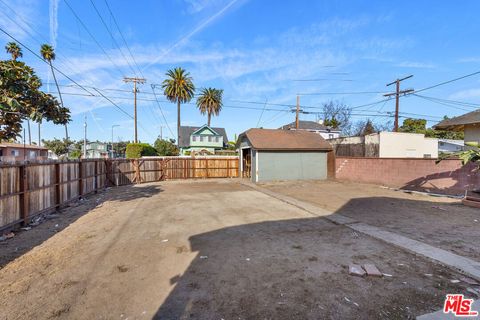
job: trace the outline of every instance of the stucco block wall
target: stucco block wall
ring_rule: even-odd
[[[360,158],[336,157],[336,179],[338,180],[365,183],[371,183],[410,190],[414,190],[445,194],[458,195],[464,194],[465,190],[471,190],[480,188],[480,174],[475,172],[475,165],[470,164],[463,167],[460,160],[445,160],[436,165],[434,159],[376,158]]]
[[[438,139],[432,138],[425,138],[423,134],[402,133],[396,132],[380,132],[380,143],[379,154],[380,158],[422,158],[428,154],[432,158],[438,158]]]
[[[258,179],[259,180],[253,180],[257,182],[280,180],[292,180],[327,179],[327,152],[281,152],[277,151],[273,152],[262,151],[258,151],[256,155],[252,158],[253,162],[252,166],[254,175],[258,169]],[[258,168],[254,165],[256,161],[258,164]]]

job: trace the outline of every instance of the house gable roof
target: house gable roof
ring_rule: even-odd
[[[463,130],[464,125],[473,124],[480,124],[480,109],[473,111],[460,116],[449,119],[445,119],[434,126],[435,129],[442,130]]]
[[[313,121],[309,121],[299,120],[299,129],[302,130],[314,130],[335,131],[339,131],[339,129],[326,126],[317,122]],[[280,127],[279,129],[284,130],[296,129],[296,124],[297,123],[293,122]]]
[[[203,125],[203,126],[199,128],[190,134],[199,134],[205,129],[209,130],[211,132],[215,135],[217,135],[221,136],[222,134],[217,133],[215,130],[207,125]]]
[[[268,150],[315,151],[327,151],[332,150],[332,146],[324,138],[317,134],[312,132],[297,130],[264,129],[263,129],[252,128],[248,130],[240,135],[237,144],[238,146],[242,140],[247,139],[252,148],[259,150]]]
[[[189,147],[190,145],[190,137],[194,132],[198,131],[203,128],[206,127],[210,129],[214,132],[223,137],[223,142],[225,146],[228,142],[228,140],[226,132],[224,128],[214,127],[209,127],[206,125],[204,125],[199,127],[187,126],[181,126],[180,129],[180,140],[178,146],[181,148]]]

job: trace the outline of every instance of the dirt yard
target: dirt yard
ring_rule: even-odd
[[[1,262],[3,267],[0,271],[0,319],[315,319],[405,319],[441,308],[446,293],[463,293],[470,297],[463,282],[452,284],[451,279],[462,277],[458,273],[380,241],[317,217],[231,180],[211,180],[195,182],[171,182],[114,188],[85,200],[79,206],[65,209],[59,216],[0,244]],[[456,205],[432,202],[411,196],[373,188],[364,190],[363,198],[375,200],[370,207],[355,201],[360,197],[351,195],[349,200],[313,190],[303,190],[315,200],[333,211],[342,208],[351,214],[367,214],[368,208],[389,208],[383,215],[392,216],[391,211],[407,212],[407,219],[414,214],[409,203],[418,201],[457,209],[466,217],[473,218],[473,213]],[[362,278],[348,275],[347,265],[351,263],[375,263],[383,273],[391,275],[383,278]],[[298,193],[302,184],[280,184],[269,188]],[[445,212],[432,209],[432,215],[444,216]],[[409,225],[403,224],[396,230],[401,231]],[[405,200],[405,210],[397,211]],[[390,228],[394,225],[393,221],[384,226]]]
[[[397,191],[374,185],[324,181],[311,181],[307,182],[283,182],[266,184],[262,185],[270,190],[312,203],[327,210],[341,214],[372,225],[384,228],[390,231],[412,238],[475,260],[480,261],[480,209],[463,206],[459,200],[443,197],[436,197],[413,193],[413,194]]]

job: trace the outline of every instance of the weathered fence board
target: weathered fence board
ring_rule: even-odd
[[[108,185],[114,186],[159,181],[170,179],[219,178],[238,177],[239,167],[239,157],[202,157],[198,158],[176,157],[159,157],[157,158],[127,159],[116,159],[110,160],[96,159],[76,161],[16,164],[10,164],[0,165],[0,230],[8,228],[21,223],[28,223],[35,215],[54,210],[60,206],[87,194],[103,189]]]

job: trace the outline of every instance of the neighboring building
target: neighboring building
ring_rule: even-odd
[[[330,127],[324,125],[322,120],[318,122],[312,121],[305,121],[299,120],[299,127],[300,128],[296,129],[296,123],[294,122],[283,126],[278,129],[285,130],[299,130],[311,132],[321,135],[325,139],[331,139],[340,137],[341,132],[339,129]]]
[[[48,148],[42,147],[35,145],[26,145],[19,143],[0,143],[0,162],[10,162],[21,161],[28,160],[26,161],[48,160]]]
[[[219,128],[209,127],[207,124],[200,127],[184,126],[180,126],[180,136],[179,147],[181,155],[187,155],[192,152],[214,154],[218,150],[222,150],[228,146],[228,139],[224,128]]]
[[[438,139],[438,152],[441,153],[452,153],[462,151],[466,148],[465,147],[464,140],[443,139]]]
[[[109,157],[109,153],[111,146],[110,144],[99,142],[91,142],[87,143],[87,154],[86,158],[88,159],[101,158],[107,158]],[[82,151],[81,158],[84,158],[84,147],[82,144]]]
[[[476,142],[480,143],[480,109],[451,119],[446,119],[440,122],[433,128],[437,130],[458,131],[464,131],[464,142]]]
[[[329,143],[318,134],[301,130],[259,129],[250,129],[240,135],[237,142],[237,146],[240,150],[240,176],[250,178],[254,182],[259,182],[279,180],[297,180],[318,179],[322,180],[334,176],[334,170],[335,162],[332,147]]]
[[[335,156],[368,157],[391,158],[438,158],[438,139],[434,138],[426,138],[423,134],[396,132],[381,132],[364,136],[348,137],[328,140],[332,145],[335,151]]]

